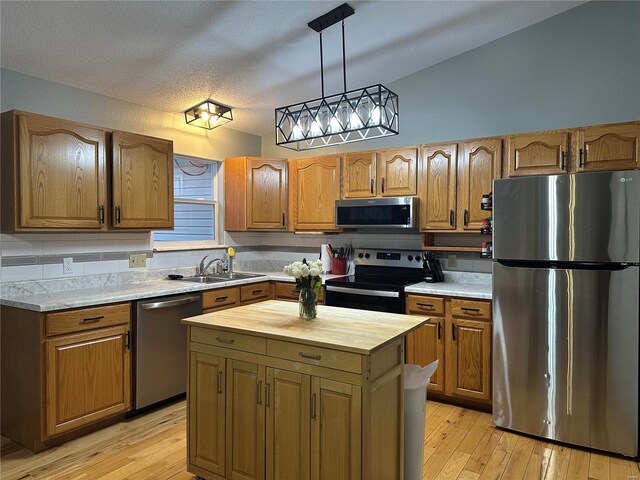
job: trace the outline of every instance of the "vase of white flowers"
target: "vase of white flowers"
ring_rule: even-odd
[[[318,293],[321,287],[321,279],[322,263],[320,260],[309,263],[304,258],[302,262],[298,261],[284,267],[283,272],[284,273],[295,278],[296,284],[295,291],[299,293],[299,316],[306,320],[311,320],[317,317],[317,301]]]

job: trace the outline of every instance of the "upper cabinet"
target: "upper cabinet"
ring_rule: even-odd
[[[112,223],[114,228],[123,229],[173,229],[173,147],[170,141],[140,135],[116,131],[112,137],[113,156],[112,173],[113,206]]]
[[[290,159],[290,172],[291,176],[290,193],[290,203],[292,215],[292,226],[294,230],[329,231],[338,229],[335,224],[335,203],[340,197],[340,165],[341,157],[329,155],[318,157],[295,159]]]
[[[562,132],[545,132],[533,134],[526,134],[512,135],[506,138],[506,160],[508,176],[513,177],[531,175],[560,174],[568,173],[569,133],[563,130]]]
[[[107,148],[110,132],[104,129],[49,117],[16,111],[2,113],[2,231],[103,231],[109,229],[156,229],[173,228],[173,149],[171,141],[114,131],[111,136],[113,151]],[[111,169],[111,182],[106,178],[110,163]]]
[[[287,161],[283,159],[252,157],[237,157],[225,159],[224,163],[225,207],[225,229],[229,231],[258,230],[286,230],[287,226],[288,170]]]
[[[412,196],[417,194],[417,166],[418,148],[405,148],[388,150],[350,153],[345,155],[342,169],[343,187],[343,199],[355,198],[388,197],[399,196]]]
[[[623,124],[593,127],[588,127],[577,129],[574,135],[573,150],[573,171],[592,171],[636,169],[639,165],[640,149],[640,121]]]
[[[106,230],[105,213],[107,195],[105,149],[107,134],[105,130],[47,117],[12,111],[2,113],[2,230],[60,229],[93,230]]]
[[[501,177],[502,151],[502,138],[489,138],[461,143],[458,176],[459,181],[458,210],[462,215],[462,230],[470,230],[476,232],[482,227],[482,219],[489,215],[480,208],[483,195],[492,191],[493,180]]]
[[[421,219],[420,225],[422,230],[454,230],[456,226],[457,170],[457,154],[458,148],[457,143],[451,144],[429,145],[422,146],[422,151],[420,171],[420,192],[421,202],[419,215]]]

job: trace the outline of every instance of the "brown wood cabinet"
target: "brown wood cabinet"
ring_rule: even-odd
[[[507,176],[512,177],[531,175],[560,174],[568,172],[569,152],[569,131],[551,131],[528,134],[522,134],[507,136],[505,144],[506,154]]]
[[[422,147],[422,154],[419,179],[421,203],[420,207],[420,230],[455,230],[456,226],[457,172],[457,155],[458,145],[457,144],[426,145]]]
[[[112,135],[112,192],[113,198],[112,227],[119,229],[173,229],[174,218],[173,189],[173,145],[171,141],[130,133],[114,131]]]
[[[225,229],[229,231],[262,230],[271,231],[286,230],[288,222],[287,216],[288,186],[288,168],[286,159],[252,157],[236,157],[225,159],[224,164],[225,212]]]
[[[369,198],[377,196],[378,189],[376,176],[377,172],[377,152],[357,152],[345,154],[342,169],[343,193],[343,198],[347,199],[360,198]]]
[[[299,301],[299,292],[295,292],[295,283],[289,282],[275,282],[274,287],[274,293],[273,298],[278,300],[291,301]],[[319,304],[323,304],[325,291],[324,287],[321,287],[320,291],[319,291],[317,300]]]
[[[339,230],[335,224],[335,201],[340,199],[340,169],[341,157],[330,155],[326,156],[296,159],[289,159],[291,184],[290,193],[290,209],[292,213],[292,229],[296,231],[310,230],[315,231],[332,231]]]
[[[573,170],[577,172],[590,171],[629,170],[638,168],[640,161],[640,121],[621,124],[579,128],[572,134]]]
[[[14,111],[2,113],[2,228],[7,231],[38,230],[106,230],[105,211],[107,207],[107,192],[105,147],[108,135],[105,130],[54,118]]]
[[[407,313],[413,315],[425,315],[430,317],[429,323],[421,327],[407,336],[407,362],[424,366],[438,359],[440,363],[429,385],[429,391],[437,394],[442,398],[448,397],[488,405],[491,400],[491,303],[486,301],[408,294],[406,299]]]
[[[13,415],[2,415],[2,434],[33,451],[39,451],[123,417],[131,407],[130,303],[124,303],[99,307],[48,313],[42,313],[3,306],[1,314],[2,410]]]

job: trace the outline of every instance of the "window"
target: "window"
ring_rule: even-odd
[[[158,231],[153,232],[154,247],[161,249],[168,248],[208,246],[218,244],[218,200],[217,175],[220,163],[212,161],[179,155],[174,155],[174,230]]]

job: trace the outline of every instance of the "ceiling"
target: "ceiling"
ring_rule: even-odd
[[[320,97],[319,35],[306,26],[307,22],[339,5],[342,1],[185,1],[181,2],[125,1],[81,2],[1,1],[0,65],[4,68],[164,111],[180,112],[208,97],[234,107],[234,121],[226,126],[261,136],[273,130],[274,108]],[[376,83],[388,83],[560,13],[583,2],[577,1],[445,1],[352,1],[356,13],[346,20],[347,88],[352,89]],[[325,89],[327,94],[342,92],[340,27],[336,25],[323,32],[325,59]]]

